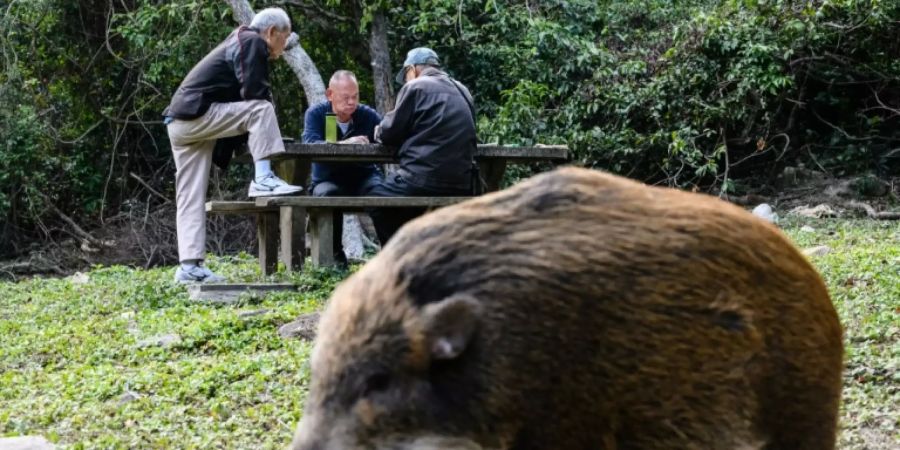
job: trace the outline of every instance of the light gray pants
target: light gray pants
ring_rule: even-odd
[[[264,99],[228,103],[214,103],[203,116],[192,120],[174,120],[167,126],[176,168],[176,219],[179,260],[205,259],[206,225],[205,203],[214,146],[217,139],[249,133],[248,147],[254,161],[266,159],[285,150],[273,105]]]

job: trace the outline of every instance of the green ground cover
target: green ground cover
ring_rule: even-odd
[[[171,269],[138,270],[122,267],[97,267],[85,276],[0,283],[0,435],[40,434],[68,448],[281,448],[286,445],[300,416],[309,374],[307,363],[311,345],[306,341],[281,339],[276,328],[303,313],[319,309],[344,273],[321,270],[280,277],[302,286],[300,294],[274,293],[262,301],[247,301],[231,306],[211,306],[192,303],[184,289],[171,283]],[[831,252],[812,258],[828,284],[846,331],[847,355],[841,440],[842,448],[895,448],[900,439],[900,227],[897,223],[885,222],[805,219],[785,222],[785,230],[801,248],[827,244]],[[210,266],[234,280],[256,281],[258,274],[253,257],[244,256],[214,259]],[[181,341],[168,346],[146,345],[146,341],[165,334],[177,334]],[[267,310],[247,317],[241,313]]]

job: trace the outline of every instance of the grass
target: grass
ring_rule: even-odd
[[[786,224],[786,232],[802,249],[825,244],[832,249],[827,255],[812,258],[814,263],[825,279],[845,330],[845,368],[841,426],[843,430],[840,438],[841,448],[856,449],[900,449],[900,224],[893,222],[820,220],[805,219],[804,222],[793,221]],[[811,226],[815,231],[802,231],[802,225]]]
[[[190,302],[184,289],[171,283],[171,269],[138,270],[122,267],[97,267],[84,278],[38,279],[0,284],[0,435],[42,435],[69,448],[283,448],[290,440],[301,410],[309,374],[306,363],[311,347],[307,341],[280,339],[276,328],[303,313],[319,309],[343,274],[326,270],[306,271],[286,278],[302,286],[300,294],[275,293],[258,303],[247,301],[231,306],[209,306]],[[813,260],[826,279],[846,330],[847,356],[841,438],[842,448],[895,448],[900,439],[900,226],[896,223],[808,219],[784,224],[786,232],[801,248],[827,244],[833,251]],[[244,256],[211,260],[210,266],[234,280],[258,280],[254,259]],[[169,347],[141,346],[142,340],[168,333],[178,334],[182,341]],[[269,312],[242,318],[240,312],[262,309]],[[816,231],[801,231],[803,225],[812,226]]]
[[[300,294],[273,293],[260,303],[217,307],[191,303],[185,290],[171,282],[172,269],[140,270],[116,267],[91,270],[86,284],[69,279],[36,279],[16,284],[0,284],[0,336],[4,336],[0,357],[0,435],[38,434],[75,448],[277,448],[288,443],[301,411],[309,369],[304,365],[311,347],[306,341],[281,339],[275,332],[278,326],[320,306],[341,276],[330,271],[306,272],[291,279],[304,288]],[[251,280],[259,276],[253,258],[214,259],[209,265],[236,280]],[[141,340],[167,333],[177,333],[182,341],[172,347],[140,346]],[[266,309],[270,312],[242,319],[238,315],[241,311]],[[123,395],[127,393],[136,398],[126,401]]]

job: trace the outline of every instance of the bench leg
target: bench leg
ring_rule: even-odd
[[[305,208],[293,207],[280,207],[280,243],[281,247],[280,254],[285,267],[286,272],[298,271],[302,270],[305,257],[305,232],[306,213]]]
[[[332,209],[309,209],[309,214],[311,229],[310,235],[311,239],[311,256],[312,264],[319,267],[335,265],[334,254],[333,230],[334,228],[334,215]]]
[[[480,174],[486,183],[485,192],[494,192],[499,190],[501,185],[506,167],[506,160],[500,159],[495,160],[478,161]]]
[[[257,230],[259,253],[259,262],[262,274],[266,276],[274,273],[277,266],[278,238],[278,230],[279,214],[274,212],[266,213],[257,214]]]

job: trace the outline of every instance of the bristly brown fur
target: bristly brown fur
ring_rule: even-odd
[[[377,448],[407,436],[448,436],[487,448],[530,449],[829,449],[834,448],[841,387],[842,331],[824,283],[815,270],[777,228],[732,205],[707,196],[647,186],[619,177],[584,169],[566,168],[532,178],[506,190],[436,211],[407,224],[373,260],[336,289],[323,315],[312,362],[313,379],[305,413],[311,422],[297,431],[296,449]],[[460,294],[478,301],[477,328],[458,357],[439,361],[433,354],[434,330],[424,311]]]

